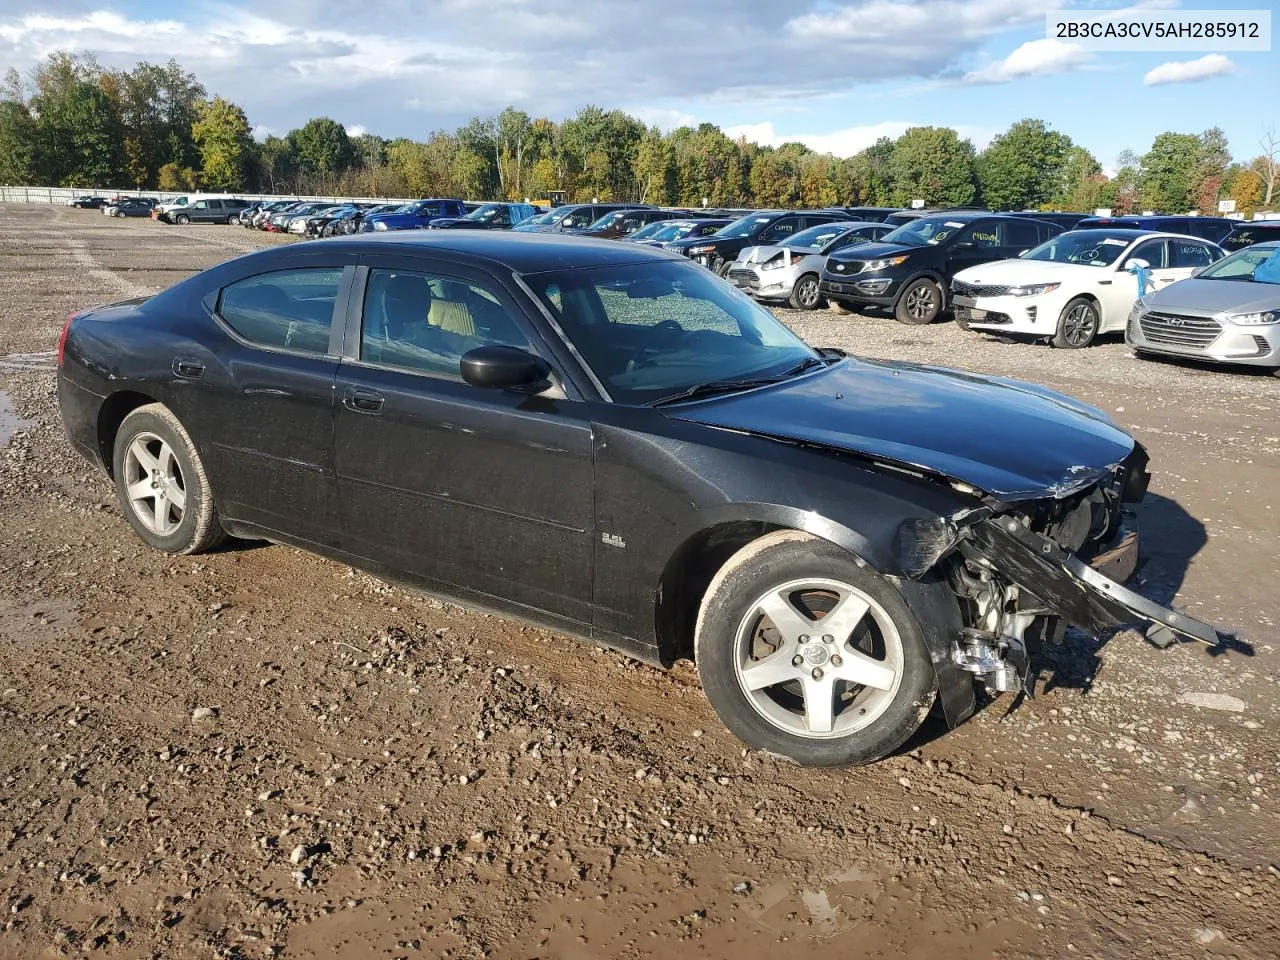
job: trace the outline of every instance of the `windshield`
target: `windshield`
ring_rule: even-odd
[[[669,223],[665,221],[654,221],[642,227],[630,235],[630,238],[634,240],[653,239],[662,239],[659,234],[670,227]]]
[[[944,241],[958,230],[964,227],[964,223],[943,218],[920,218],[897,228],[881,238],[882,242],[914,246],[935,245]]]
[[[552,210],[532,217],[523,221],[521,225],[543,225],[553,223],[557,218],[559,212]]]
[[[502,204],[495,204],[491,203],[482,205],[478,208],[462,218],[471,221],[481,221],[488,222],[496,219],[506,211],[506,206]]]
[[[524,278],[615,402],[639,404],[661,399],[711,381],[749,379],[779,375],[807,360],[818,360],[817,354],[766,310],[693,263],[651,262],[626,265],[531,274]]]
[[[1226,280],[1280,284],[1280,247],[1260,247],[1254,246],[1234,253],[1201,270],[1196,275],[1197,279]]]
[[[801,230],[777,245],[781,247],[792,248],[816,248],[821,249],[840,237],[850,229],[847,225],[836,223],[830,223]]]
[[[589,225],[589,229],[594,230],[602,229],[611,226],[619,220],[625,215],[626,211],[619,210],[607,213],[597,219]]]
[[[1113,264],[1133,242],[1133,236],[1120,235],[1104,230],[1082,230],[1062,234],[1028,251],[1021,259],[1056,262],[1105,267]]]
[[[749,237],[774,220],[775,216],[752,214],[743,217],[727,225],[717,232],[715,236],[725,238],[744,238]]]

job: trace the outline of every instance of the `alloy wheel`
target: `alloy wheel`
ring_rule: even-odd
[[[820,293],[819,284],[817,280],[807,276],[798,283],[797,298],[801,305],[807,309],[811,309],[817,305]]]
[[[780,584],[759,597],[741,620],[735,639],[734,664],[738,683],[753,708],[767,721],[791,735],[819,739],[844,737],[876,721],[892,703],[901,683],[905,653],[901,637],[889,614],[875,599],[850,584],[828,579],[806,579]]]
[[[1076,347],[1084,346],[1092,340],[1096,332],[1097,324],[1097,314],[1091,306],[1083,302],[1073,307],[1067,314],[1063,322],[1063,329],[1064,337],[1069,344]]]
[[[927,319],[934,312],[935,306],[931,289],[926,284],[920,284],[907,293],[906,305],[908,313],[917,320]]]
[[[129,503],[139,521],[148,529],[160,536],[167,536],[173,533],[182,522],[187,503],[187,493],[181,470],[173,450],[165,440],[152,433],[140,433],[130,443],[124,458],[126,492]]]

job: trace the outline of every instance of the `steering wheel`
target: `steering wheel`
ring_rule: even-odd
[[[652,364],[654,360],[653,354],[678,347],[689,333],[674,319],[667,318],[656,323],[651,329],[656,332],[661,332],[663,343],[656,345],[649,345],[640,348],[627,363],[625,372],[629,373]]]

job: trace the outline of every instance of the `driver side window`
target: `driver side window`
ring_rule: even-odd
[[[378,268],[370,270],[364,300],[360,358],[364,361],[461,382],[460,359],[464,353],[484,345],[507,345],[529,350],[530,342],[494,294],[473,283],[439,275]]]
[[[979,223],[963,229],[956,239],[957,243],[970,243],[979,248],[992,248],[1000,245],[996,225]]]
[[[1141,259],[1147,261],[1151,269],[1164,269],[1168,265],[1166,259],[1166,244],[1163,238],[1141,242],[1129,255],[1128,259]]]

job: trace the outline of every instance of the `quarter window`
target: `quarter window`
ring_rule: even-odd
[[[361,357],[363,361],[419,372],[460,382],[460,360],[463,354],[478,347],[499,344],[530,350],[529,341],[494,294],[470,282],[441,276],[386,269],[373,269],[369,275],[363,310]]]
[[[321,355],[328,352],[330,327],[342,274],[342,267],[330,267],[279,271],[247,278],[222,289],[218,312],[223,321],[242,337],[258,345]]]
[[[979,223],[965,229],[960,232],[956,239],[957,243],[968,242],[979,248],[992,248],[1000,245],[998,234],[998,225],[993,223]]]
[[[1033,222],[1021,220],[1010,220],[1003,224],[1005,239],[1003,245],[1020,249],[1028,249],[1037,245],[1040,241],[1040,228]]]

